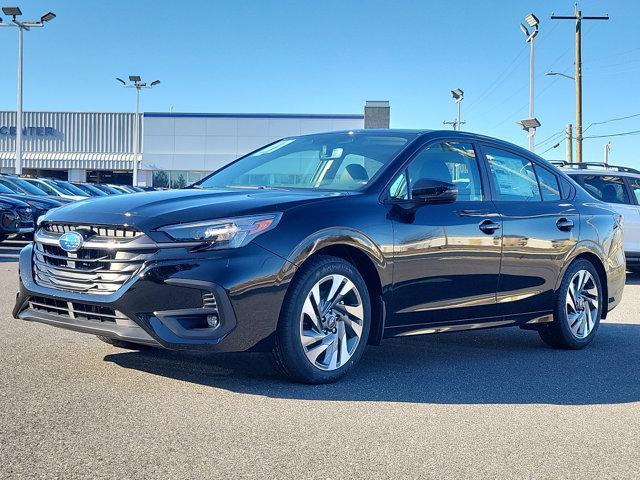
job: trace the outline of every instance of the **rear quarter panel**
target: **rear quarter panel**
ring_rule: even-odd
[[[607,310],[614,308],[621,300],[626,278],[626,266],[624,248],[623,222],[619,221],[620,215],[606,204],[595,200],[591,201],[587,200],[579,204],[580,216],[580,239],[573,253],[568,259],[563,269],[563,273],[573,260],[580,255],[596,255],[602,264],[606,277],[605,285],[607,300]],[[558,281],[561,282],[562,275]]]

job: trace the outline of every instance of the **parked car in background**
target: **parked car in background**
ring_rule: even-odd
[[[93,184],[94,186],[95,187],[101,190],[107,194],[108,195],[121,195],[126,193],[122,191],[111,187],[111,186],[104,184]]]
[[[135,189],[130,186],[125,185],[109,184],[108,186],[114,189],[121,191],[123,194],[138,193]]]
[[[41,189],[21,178],[12,175],[0,174],[0,184],[10,189],[18,194],[37,197],[53,197]],[[74,200],[65,199],[55,195],[55,200],[66,204],[71,202]]]
[[[5,240],[8,236],[16,234],[24,235],[33,233],[35,225],[32,211],[30,205],[15,198],[0,196],[0,241]]]
[[[22,178],[26,181],[42,190],[49,195],[76,201],[79,200],[84,200],[88,198],[88,196],[84,194],[80,195],[71,191],[60,185],[57,185],[54,181],[36,178]]]
[[[383,338],[513,325],[538,332],[544,342],[556,348],[581,349],[593,340],[600,322],[621,300],[625,279],[622,218],[606,204],[591,197],[559,170],[529,151],[489,137],[453,131],[363,130],[285,138],[238,159],[187,189],[98,198],[53,210],[43,219],[32,244],[22,250],[20,258],[20,291],[14,310],[14,317],[97,335],[106,342],[129,349],[141,344],[175,349],[219,352],[269,350],[281,372],[298,381],[319,383],[338,379],[357,363],[368,343],[379,344]]]
[[[94,185],[89,183],[73,183],[73,185],[84,192],[91,197],[104,196],[108,195],[104,191],[98,188]]]
[[[81,196],[86,197],[90,197],[91,195],[76,186],[71,182],[59,179],[47,178],[49,179],[42,179],[54,184],[58,187],[64,189],[72,194]]]
[[[625,227],[624,244],[627,268],[633,272],[640,273],[640,171],[632,168],[601,163],[589,162],[575,163],[553,162],[571,178],[589,193],[593,197],[606,203],[613,209],[623,215]]]
[[[34,223],[43,215],[53,208],[58,208],[66,203],[56,200],[54,197],[38,196],[18,194],[0,182],[0,199],[5,198],[11,198],[19,200],[27,204],[31,207]]]

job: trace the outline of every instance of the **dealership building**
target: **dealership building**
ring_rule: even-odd
[[[134,161],[138,162],[138,184],[142,186],[180,187],[197,180],[214,170],[259,147],[283,137],[328,131],[370,128],[388,128],[390,115],[389,103],[385,101],[367,101],[363,113],[353,114],[282,114],[168,113],[148,112],[138,115],[140,131],[137,149],[135,143],[136,114],[130,113],[77,112],[24,112],[23,117],[23,144],[22,167],[24,175],[53,177],[79,181],[131,184]],[[16,112],[0,111],[0,172],[15,173]]]

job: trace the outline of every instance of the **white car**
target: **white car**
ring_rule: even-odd
[[[562,162],[555,164],[591,195],[597,199],[607,203],[617,212],[624,216],[624,246],[627,265],[628,270],[640,274],[640,171],[628,167],[609,165],[602,163],[583,162],[578,164]]]
[[[60,185],[53,181],[45,179],[27,178],[22,178],[26,181],[39,188],[49,195],[72,200],[85,200],[89,197],[86,195],[81,195]]]

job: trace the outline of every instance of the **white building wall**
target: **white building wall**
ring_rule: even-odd
[[[166,170],[211,172],[245,154],[277,139],[288,136],[340,130],[360,129],[364,127],[364,115],[248,115],[232,114],[228,115],[216,114],[165,114],[149,113],[144,115],[142,170]]]

